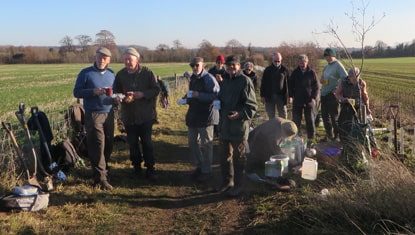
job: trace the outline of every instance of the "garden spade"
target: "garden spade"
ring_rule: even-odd
[[[9,136],[11,140],[12,144],[19,159],[22,163],[25,170],[27,176],[27,180],[30,185],[32,185],[40,187],[40,185],[38,181],[36,176],[37,172],[37,164],[35,159],[34,164],[33,174],[30,174],[30,172],[25,159],[24,158],[22,151],[19,146],[16,139],[11,127],[11,124],[2,122],[2,126]]]
[[[15,112],[15,114],[20,123],[23,128],[26,140],[29,143],[30,153],[37,164],[34,166],[38,166],[35,168],[38,169],[42,172],[41,173],[45,175],[45,180],[47,185],[47,189],[48,191],[53,190],[53,185],[51,176],[44,168],[41,161],[40,160],[37,156],[37,155],[32,139],[26,120],[25,113],[24,115],[25,109],[25,104],[20,102],[19,106],[19,110]]]

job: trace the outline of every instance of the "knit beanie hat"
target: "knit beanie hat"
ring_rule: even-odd
[[[326,48],[324,51],[324,57],[327,56],[337,57],[336,56],[336,51],[334,49],[330,48]]]
[[[283,120],[281,124],[283,132],[286,138],[287,137],[291,137],[297,134],[298,130],[296,124],[293,122],[289,120]]]

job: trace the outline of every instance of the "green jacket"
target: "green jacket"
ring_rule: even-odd
[[[321,90],[321,96],[325,96],[329,94],[329,93],[333,93],[336,88],[338,84],[338,81],[347,77],[347,73],[345,69],[341,63],[336,60],[326,65],[323,70],[321,81],[320,81],[322,85]]]
[[[156,78],[154,74],[151,70],[146,67],[140,67],[138,71],[130,75],[125,68],[124,68],[117,73],[114,83],[113,88],[114,93],[121,93],[125,94],[131,91],[140,91],[144,93],[144,97],[138,100],[134,100],[133,102],[129,103],[121,103],[121,119],[125,125],[132,125],[134,124],[139,125],[152,120],[155,119],[155,110],[154,106],[156,98],[160,91]]]
[[[253,117],[257,109],[257,105],[254,87],[250,78],[245,75],[241,72],[236,75],[237,76],[231,78],[228,73],[225,75],[222,87],[219,93],[219,98],[221,102],[221,138],[224,140],[240,141],[248,139],[250,121]],[[230,111],[235,111],[239,112],[240,118],[236,120],[231,120],[227,117]]]

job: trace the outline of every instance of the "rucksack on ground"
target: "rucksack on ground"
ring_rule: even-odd
[[[68,126],[71,130],[70,137],[71,135],[71,141],[78,155],[82,157],[87,158],[88,156],[86,136],[85,121],[85,111],[83,105],[79,103],[78,103],[71,105],[68,110],[67,114],[65,118],[67,123],[68,123]]]
[[[72,143],[69,139],[68,139],[61,142],[60,142],[53,146],[54,157],[54,161],[56,161],[58,165],[59,169],[60,169],[65,172],[69,172],[71,168],[86,166],[83,160],[78,154],[75,148]]]

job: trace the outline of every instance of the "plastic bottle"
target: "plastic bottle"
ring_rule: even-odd
[[[314,159],[306,157],[305,157],[303,161],[302,168],[302,172],[301,177],[304,179],[310,180],[314,180],[317,178],[318,162]]]

